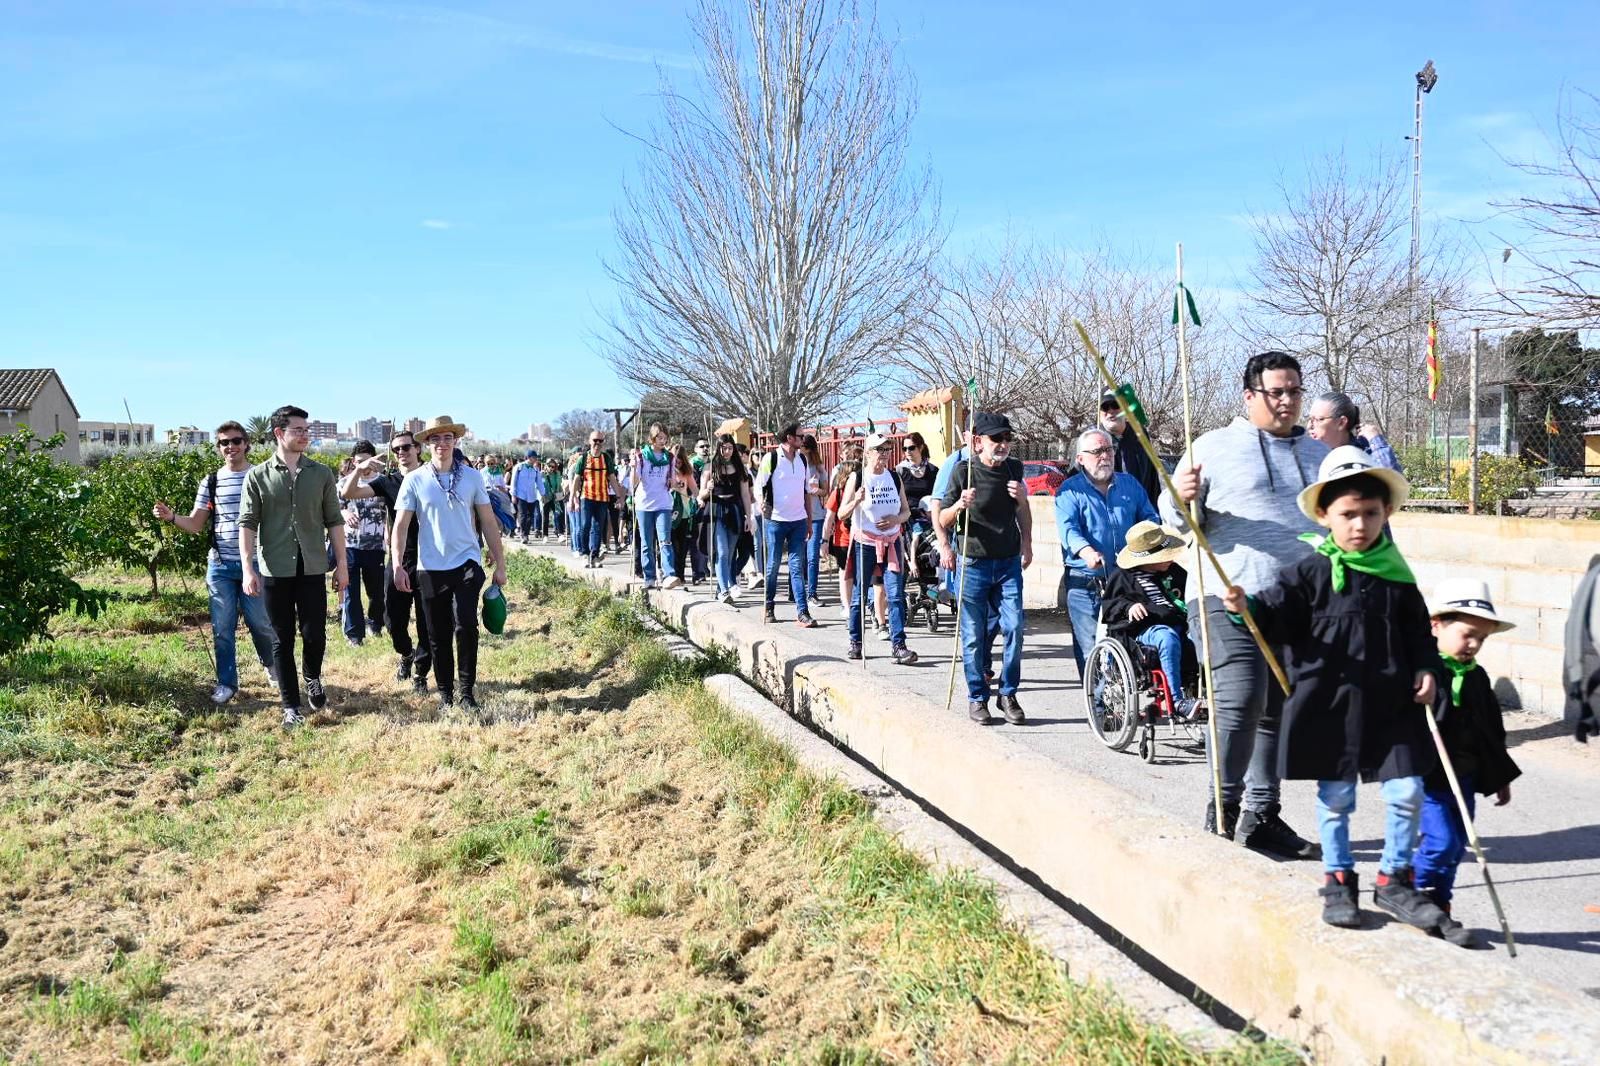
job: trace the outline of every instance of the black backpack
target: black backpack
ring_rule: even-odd
[[[771,466],[764,471],[768,475],[762,486],[763,508],[763,514],[769,515],[773,506],[773,491],[772,484],[776,471],[776,457],[779,449],[773,448],[761,461],[762,467],[766,467],[770,459]],[[795,453],[801,458],[802,464],[809,476],[809,463],[804,450],[800,450]]]
[[[209,526],[209,538],[211,549],[220,557],[222,553],[217,534],[217,484],[218,480],[217,473],[214,469],[207,477],[206,482],[208,505],[212,513]]]

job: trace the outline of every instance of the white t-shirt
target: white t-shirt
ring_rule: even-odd
[[[785,457],[780,447],[762,461],[757,488],[761,489],[764,479],[770,479],[772,490],[772,520],[787,522],[809,520],[809,511],[806,501],[807,479],[812,475],[802,452],[797,450],[792,459]]]
[[[449,473],[438,473],[430,462],[408,473],[403,480],[396,506],[396,512],[412,512],[416,522],[420,569],[431,571],[451,570],[469,561],[483,564],[474,517],[476,506],[490,503],[482,473],[456,459]]]
[[[658,465],[652,462],[647,448],[636,454],[634,500],[636,509],[641,512],[657,512],[672,511],[673,505],[671,483],[675,458],[670,449],[657,455],[664,455],[666,461]]]
[[[867,540],[866,533],[881,540],[897,535],[901,527],[899,523],[889,527],[880,529],[877,524],[880,519],[897,517],[901,510],[900,495],[893,473],[887,468],[880,474],[874,474],[869,470],[863,471],[866,496],[856,509],[852,521],[853,534],[857,540]]]

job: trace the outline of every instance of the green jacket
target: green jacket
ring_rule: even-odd
[[[303,456],[294,479],[276,453],[250,470],[244,481],[239,525],[257,532],[257,566],[265,577],[294,577],[297,569],[297,549],[306,575],[322,575],[329,571],[326,530],[345,525],[336,492],[336,479],[332,468]]]

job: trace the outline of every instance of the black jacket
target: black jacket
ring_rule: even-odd
[[[1132,430],[1126,428],[1120,438],[1116,438],[1116,470],[1132,475],[1143,487],[1153,506],[1157,506],[1162,488],[1160,477]]]
[[[1438,689],[1435,700],[1435,714],[1444,745],[1463,787],[1482,795],[1493,795],[1520,775],[1521,771],[1508,753],[1501,707],[1493,691],[1489,674],[1479,665],[1463,677],[1461,706],[1453,706],[1451,699],[1452,672],[1440,662],[1434,669]],[[1430,788],[1448,788],[1448,782],[1441,766],[1428,776],[1427,783]]]
[[[1132,571],[1117,569],[1111,576],[1106,585],[1102,600],[1102,615],[1109,627],[1114,624],[1126,627],[1122,630],[1129,636],[1136,636],[1152,625],[1163,624],[1178,630],[1181,635],[1188,629],[1187,612],[1169,605],[1153,603],[1145,594]],[[1182,567],[1175,565],[1155,577],[1169,580],[1176,601],[1181,604],[1186,600],[1186,573]],[[1151,613],[1139,622],[1128,622],[1128,611],[1135,604],[1143,604]]]
[[[1285,702],[1277,755],[1282,779],[1384,780],[1425,775],[1433,769],[1437,759],[1424,717],[1428,710],[1413,700],[1415,672],[1439,666],[1426,603],[1415,585],[1395,583],[1349,569],[1344,592],[1333,590],[1330,559],[1313,553],[1284,570],[1282,578],[1250,603],[1268,643],[1286,646],[1285,666],[1293,689]]]

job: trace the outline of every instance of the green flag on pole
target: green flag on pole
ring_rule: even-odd
[[[1179,293],[1181,293],[1187,304],[1188,314],[1193,324],[1198,327],[1202,325],[1193,295],[1181,281],[1177,286],[1178,290],[1174,296],[1171,324],[1178,325],[1180,313]]]

